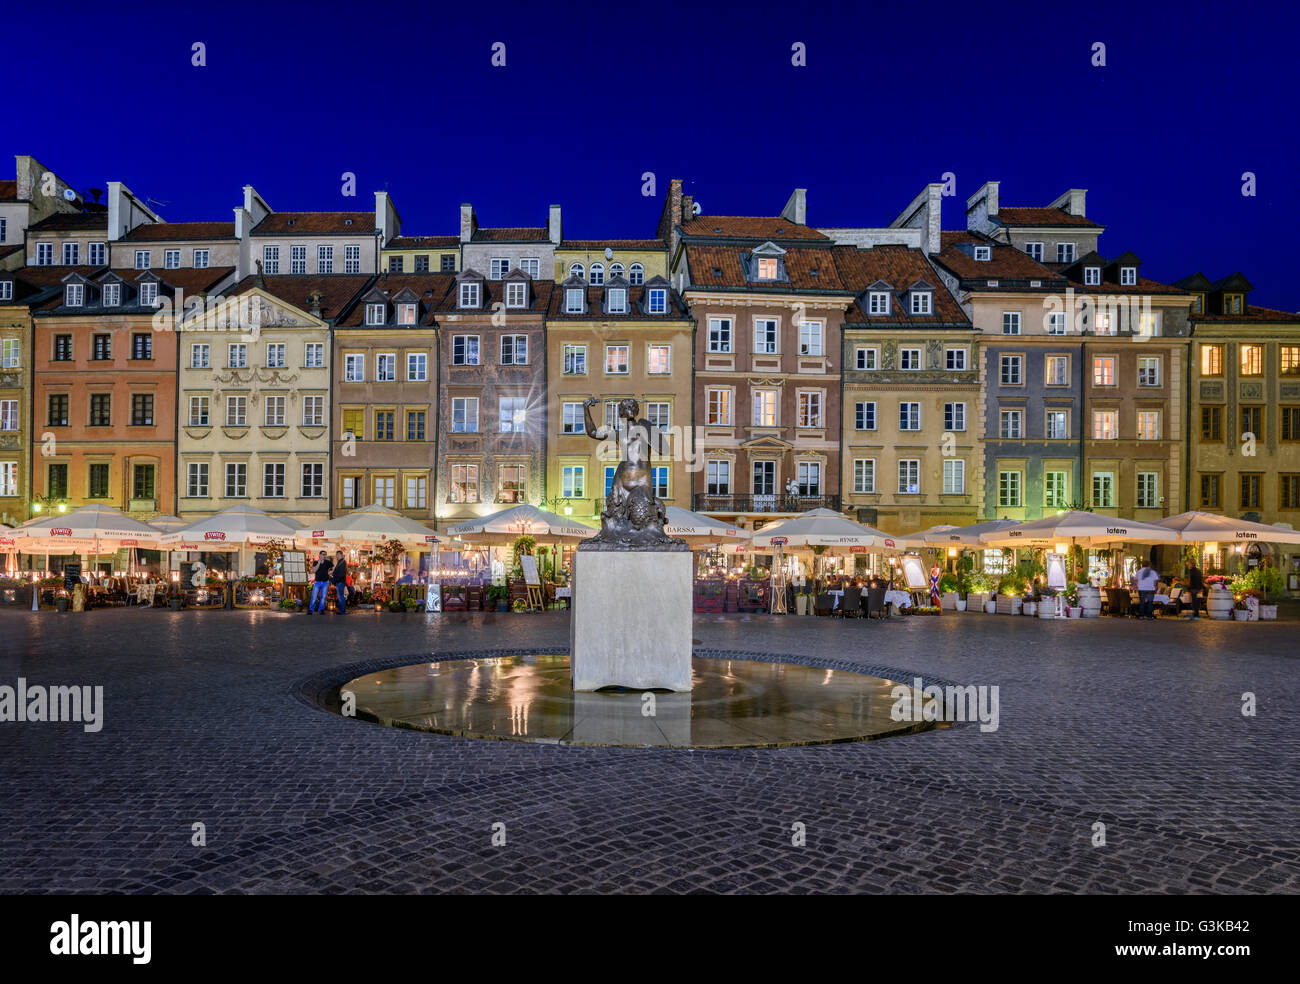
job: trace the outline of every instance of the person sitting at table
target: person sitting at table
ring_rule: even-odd
[[[401,577],[397,580],[397,584],[402,585],[409,585],[415,583],[415,576],[408,562],[404,567]]]

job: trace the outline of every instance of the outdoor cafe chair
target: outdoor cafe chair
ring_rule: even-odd
[[[883,585],[868,587],[867,596],[867,609],[866,614],[868,619],[885,617],[885,596],[886,590]]]
[[[828,592],[823,592],[817,596],[815,606],[815,613],[819,616],[833,614],[835,602],[835,597]]]
[[[845,618],[854,618],[861,616],[861,600],[862,592],[860,587],[846,587],[840,603],[840,614]]]

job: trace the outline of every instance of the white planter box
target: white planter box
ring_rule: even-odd
[[[1032,617],[1037,615],[1038,609],[1038,603],[1034,602],[1023,602],[1022,607],[1022,612],[1024,615]]]
[[[955,592],[941,593],[940,600],[940,606],[942,610],[949,611],[956,611],[957,595]]]
[[[1077,604],[1073,606],[1070,606],[1068,610],[1068,617],[1075,619],[1081,618],[1083,613],[1081,606]]]
[[[985,612],[988,614],[995,614],[997,611],[997,602],[990,600],[985,603]]]
[[[1278,605],[1271,605],[1261,604],[1259,608],[1259,620],[1277,620],[1278,610]]]
[[[990,597],[987,592],[972,592],[968,594],[968,608],[977,612],[982,612],[986,610],[986,606]]]
[[[999,614],[1005,614],[1018,615],[1022,613],[1023,598],[1019,596],[1008,596],[998,595],[996,601],[996,612]]]
[[[1249,610],[1243,610],[1233,609],[1233,619],[1239,621],[1251,621]]]
[[[963,612],[967,611],[968,601],[965,599],[958,598],[955,602],[955,610],[958,612]],[[1274,617],[1276,617],[1276,607],[1274,606]]]

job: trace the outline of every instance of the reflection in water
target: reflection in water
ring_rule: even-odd
[[[698,658],[693,661],[694,689],[689,693],[643,692],[618,689],[579,694],[572,692],[567,655],[541,654],[524,656],[460,660],[401,667],[360,678],[343,686],[356,694],[357,710],[383,722],[454,735],[573,744],[690,747],[747,747],[860,740],[921,729],[890,718],[892,682],[879,678],[845,671],[761,661]]]

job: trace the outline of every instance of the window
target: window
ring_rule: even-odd
[[[955,458],[945,458],[943,462],[943,494],[950,495],[965,494],[965,460]]]
[[[773,427],[778,426],[777,417],[777,408],[778,392],[774,390],[753,390],[753,425],[761,427]]]
[[[526,429],[526,401],[524,397],[499,397],[499,431],[503,433],[523,433]]]
[[[778,324],[775,319],[754,319],[754,350],[756,354],[777,354],[777,336]]]
[[[1220,406],[1202,406],[1201,411],[1201,440],[1218,442],[1223,440],[1223,416],[1224,408]]]
[[[568,434],[584,433],[585,428],[583,404],[579,402],[564,402],[562,406],[562,428],[561,433]]]
[[[1161,360],[1157,357],[1138,357],[1138,385],[1151,387],[1160,386],[1160,372]]]
[[[564,498],[585,498],[585,466],[563,466],[561,471],[562,483],[561,493]]]
[[[710,317],[708,321],[708,351],[712,353],[730,353],[732,349],[732,320],[728,318],[718,318]]]
[[[655,466],[652,470],[652,479],[654,494],[661,499],[668,499],[670,494],[669,489],[669,470],[668,466]]]
[[[478,418],[479,400],[475,397],[454,397],[452,401],[452,424],[451,429],[453,433],[474,433],[478,431]]]
[[[1057,263],[1069,263],[1075,261],[1075,245],[1072,243],[1057,243]]]
[[[900,350],[900,368],[904,370],[914,371],[923,369],[922,354],[922,350],[918,348],[904,348]]]
[[[101,297],[103,306],[108,307],[115,307],[120,306],[121,300],[121,283],[107,283],[103,285]]]
[[[427,353],[407,353],[406,381],[427,381]]]
[[[1046,324],[1046,332],[1050,335],[1064,335],[1067,333],[1066,322],[1066,314],[1063,312],[1054,312],[1047,315]]]
[[[324,468],[323,463],[315,462],[302,463],[300,495],[305,498],[314,498],[323,497],[324,477]]]
[[[1160,336],[1159,315],[1154,313],[1139,314],[1137,325],[1136,332],[1137,336],[1150,337]]]
[[[966,404],[962,402],[949,402],[944,404],[944,430],[951,432],[960,432],[966,430]]]
[[[1022,472],[1014,470],[1000,470],[998,474],[998,501],[999,507],[1018,507],[1022,505]]]
[[[357,504],[357,499],[358,479],[353,476],[343,476],[341,482],[341,492],[342,504],[344,508],[355,508]]]
[[[1004,386],[1018,386],[1023,384],[1023,376],[1022,371],[1023,357],[1018,355],[1001,355],[1000,360],[1000,383]]]
[[[21,340],[14,338],[4,339],[0,352],[0,368],[12,369],[20,367],[20,360]]]
[[[17,462],[1,462],[0,467],[0,496],[12,497],[18,495],[18,485],[17,481],[18,467]],[[0,241],[3,236],[3,220],[0,220]]]
[[[1005,335],[1017,335],[1021,334],[1021,316],[1020,312],[1003,312],[1002,317],[1002,333]]]
[[[853,464],[854,483],[853,490],[856,494],[875,494],[875,459],[854,459]]]
[[[1120,268],[1120,284],[1127,286],[1134,286],[1138,283],[1137,272],[1137,268],[1132,266],[1125,266]]]
[[[65,305],[69,307],[78,307],[83,306],[84,298],[84,285],[80,284],[68,284],[65,288]]]
[[[225,464],[224,479],[224,495],[228,498],[242,498],[247,496],[247,464],[243,462],[229,462]]]
[[[89,497],[96,498],[104,498],[108,496],[109,490],[110,466],[104,462],[89,465],[88,486]]]
[[[441,272],[456,272],[456,254],[443,254],[440,259],[440,268]]]
[[[1223,376],[1224,354],[1224,347],[1220,345],[1200,344],[1200,372],[1202,376]]]
[[[394,507],[394,491],[395,479],[391,477],[376,476],[373,483],[373,503],[390,509]]]
[[[605,349],[605,374],[627,374],[629,370],[629,345],[607,345]]]
[[[1247,435],[1251,435],[1258,441],[1263,439],[1262,420],[1263,406],[1242,406],[1241,411],[1241,440],[1248,440]]]
[[[285,425],[285,415],[286,397],[282,395],[264,397],[264,426],[281,427]]]
[[[1094,507],[1101,508],[1113,508],[1115,504],[1114,493],[1115,489],[1114,482],[1114,473],[1108,472],[1095,472],[1092,477],[1092,498]]]
[[[334,252],[334,247],[331,245],[318,245],[318,268],[317,272],[320,274],[333,274]]]
[[[1064,440],[1069,438],[1068,427],[1068,410],[1046,410],[1045,415],[1045,438],[1051,440]]]
[[[88,244],[88,263],[93,266],[102,266],[106,264],[106,244],[101,242],[92,242]],[[0,236],[1,241],[4,236]]]
[[[1300,509],[1300,474],[1279,474],[1279,509]]]
[[[284,368],[286,364],[285,359],[285,351],[286,347],[285,343],[271,343],[267,345],[266,356],[266,368]]]
[[[290,273],[296,275],[305,275],[307,272],[307,247],[304,245],[294,245],[290,247]]]
[[[452,469],[451,498],[452,503],[473,503],[479,501],[479,466],[475,464],[453,464]]]
[[[883,291],[875,291],[869,293],[868,300],[868,313],[871,315],[889,315],[891,310],[890,299],[890,293]]]
[[[820,356],[822,352],[822,342],[823,326],[821,322],[814,322],[806,321],[800,323],[799,334],[799,355],[814,356]]]
[[[873,400],[855,403],[855,430],[876,430],[876,424],[877,404]]]
[[[68,426],[69,410],[69,394],[50,394],[48,400],[48,426]]]
[[[664,314],[667,310],[667,291],[662,288],[653,288],[647,291],[647,302],[646,309],[648,314]]]
[[[453,335],[452,365],[480,365],[479,335]]]
[[[189,462],[187,466],[187,497],[207,497],[209,490],[209,465],[205,462]]]
[[[135,269],[146,270],[151,268],[151,252],[147,250],[137,250],[134,254],[134,265]],[[277,251],[278,257],[278,247],[274,247]],[[276,271],[267,271],[271,273]]]
[[[670,345],[651,344],[647,350],[647,373],[654,375],[666,375],[671,373],[671,349]]]
[[[798,403],[798,427],[805,428],[816,428],[822,426],[822,394],[818,392],[800,392],[797,397]]]
[[[1097,336],[1114,336],[1116,333],[1110,314],[1097,313],[1095,319],[1095,326],[1094,331]]]
[[[196,369],[204,369],[209,368],[210,362],[210,345],[197,343],[191,345],[191,352],[190,367]]]
[[[191,396],[189,403],[189,427],[209,426],[209,396]]]
[[[1225,294],[1223,301],[1223,312],[1226,314],[1238,314],[1242,313],[1243,299],[1243,295],[1238,292],[1233,294]]]
[[[364,382],[364,355],[360,353],[349,353],[344,355],[344,370],[343,381],[348,382]]]
[[[506,307],[513,309],[522,309],[528,307],[528,284],[520,282],[511,282],[506,285]]]
[[[143,465],[137,464],[132,467],[132,485],[133,499],[154,499],[155,484],[154,479],[155,470],[153,465],[147,464]]]
[[[462,283],[459,288],[459,296],[458,300],[460,308],[476,308],[480,306],[480,284],[476,282],[471,282],[467,283]]]
[[[1160,412],[1155,410],[1139,410],[1137,414],[1137,439],[1142,440],[1160,440]]]
[[[570,344],[563,347],[563,373],[569,375],[586,374],[586,353],[587,347],[584,345]]]
[[[528,339],[527,335],[520,334],[518,335],[502,335],[500,343],[500,365],[528,365]]]
[[[1093,386],[1116,386],[1115,365],[1115,358],[1111,356],[1099,356],[1093,358]]]
[[[344,274],[356,274],[360,273],[360,245],[349,244],[344,247],[345,251]]]
[[[920,493],[919,484],[919,475],[920,463],[919,459],[901,459],[898,463],[898,494],[916,494]]]
[[[1218,508],[1220,504],[1222,476],[1217,474],[1201,474],[1200,479],[1200,503],[1201,507]]]
[[[775,494],[775,474],[776,462],[771,460],[761,460],[752,462],[752,493],[756,495],[765,495],[769,496]]]
[[[1084,281],[1085,285],[1092,286],[1100,285],[1101,281],[1101,267],[1089,266],[1084,268]]]
[[[932,293],[928,291],[917,291],[910,294],[911,304],[911,314],[916,315],[927,315],[932,313]]]
[[[210,267],[210,251],[207,249],[194,249],[192,256],[192,266],[197,269],[204,269]]]
[[[323,368],[324,343],[316,342],[310,342],[305,344],[304,349],[304,368]]]
[[[640,285],[644,283],[644,266],[638,262],[631,265],[629,272],[629,283],[635,286]]]
[[[976,246],[974,249],[974,260],[982,262],[991,260],[991,247],[987,246]]]
[[[917,402],[899,402],[899,429],[906,431],[919,431],[921,427],[921,404]]]
[[[386,304],[382,303],[366,303],[365,323],[368,325],[384,325],[386,321]]]
[[[68,493],[68,465],[60,463],[49,464],[47,476],[47,493],[54,498],[66,498]]]
[[[1068,371],[1069,357],[1061,355],[1050,355],[1045,358],[1045,384],[1049,386],[1061,386],[1068,385]]]
[[[411,410],[406,413],[407,433],[406,440],[411,441],[424,441],[426,437],[426,411],[421,410],[417,411]]]
[[[0,431],[15,431],[19,429],[18,412],[18,400],[0,400]]]
[[[731,426],[731,393],[729,389],[711,388],[706,391],[706,423],[711,426]]]
[[[388,272],[392,273],[394,272],[399,273],[404,272],[404,257],[400,255],[389,256],[388,268]]]
[[[156,306],[158,299],[158,284],[153,282],[146,282],[139,285],[139,302],[141,306]]]
[[[0,301],[7,301],[12,300],[13,294],[13,280],[0,280]]]
[[[417,305],[412,303],[404,303],[397,305],[396,309],[397,317],[397,324],[407,326],[412,326],[416,324],[417,318]]]
[[[1093,411],[1093,440],[1114,440],[1118,438],[1118,411],[1113,410]]]
[[[1027,242],[1025,245],[1025,251],[1031,258],[1038,262],[1042,262],[1044,253],[1044,243],[1040,242]]]
[[[1158,486],[1158,472],[1137,472],[1137,485],[1136,504],[1138,508],[1157,508],[1159,503]]]
[[[53,243],[37,243],[36,265],[44,266],[53,264]]]
[[[429,272],[429,254],[419,254],[414,257],[414,271],[417,273],[425,273]]]
[[[731,463],[727,460],[712,459],[706,462],[706,495],[731,495],[731,479],[730,475]]]
[[[602,263],[593,263],[590,268],[589,283],[596,286],[603,285],[605,280],[604,267]]]
[[[1240,348],[1240,374],[1246,376],[1261,375],[1263,371],[1263,345],[1246,345],[1242,344]]]
[[[964,371],[967,367],[967,350],[963,348],[950,348],[945,350],[945,367],[947,371]]]
[[[776,279],[778,275],[778,262],[776,258],[772,257],[759,257],[757,265],[757,279],[768,280]]]
[[[404,508],[409,509],[422,509],[427,508],[427,489],[428,477],[422,476],[407,476],[405,482]]]
[[[610,271],[610,279],[612,280],[616,278],[625,276],[625,269],[622,263],[615,262],[611,264]]]
[[[111,426],[111,394],[91,394],[90,401],[90,417],[89,422],[91,426]]]
[[[797,462],[797,474],[798,494],[802,497],[812,497],[821,495],[821,464],[817,462]]]
[[[393,382],[397,380],[396,367],[396,355],[392,353],[378,353],[376,357],[376,382]]]
[[[1000,414],[1000,422],[999,437],[1006,439],[1019,439],[1024,437],[1023,422],[1023,409],[1001,409]]]
[[[263,249],[263,262],[262,271],[264,274],[271,275],[280,274],[279,266],[280,246],[265,245]],[[137,253],[137,268],[140,268],[139,258],[141,254]]]
[[[1262,475],[1253,473],[1248,473],[1240,475],[1240,509],[1259,509],[1261,499],[1260,494]]]
[[[1282,345],[1280,349],[1280,375],[1295,375],[1300,374],[1300,346],[1292,346]]]
[[[493,280],[501,280],[509,271],[510,258],[491,258],[489,264],[489,277]]]
[[[1294,406],[1283,406],[1279,408],[1281,440],[1286,441],[1300,441],[1300,407]]]
[[[662,401],[652,401],[644,404],[647,420],[653,425],[661,430],[667,430],[670,426],[670,403]]]
[[[540,260],[537,258],[524,258],[519,261],[519,269],[533,279],[537,279],[540,272]]]
[[[263,485],[262,496],[269,498],[282,498],[285,494],[285,464],[281,462],[268,462],[263,464]]]
[[[247,398],[243,396],[228,396],[226,408],[226,426],[247,426]]]
[[[324,395],[310,395],[303,398],[302,419],[302,426],[309,427],[317,427],[324,426]]]
[[[104,361],[112,359],[111,335],[105,334],[96,334],[92,336],[91,359],[98,361]]]
[[[154,398],[152,394],[132,394],[132,405],[131,426],[153,426]]]
[[[567,288],[565,292],[566,303],[565,310],[566,313],[583,313],[585,304],[585,290],[581,288]]]
[[[391,410],[375,410],[374,415],[375,428],[372,440],[390,442],[395,439],[394,421],[395,413]]]
[[[247,368],[247,345],[243,343],[233,343],[228,345],[228,368]]]
[[[1044,505],[1049,508],[1064,508],[1067,501],[1067,489],[1068,473],[1064,471],[1045,471],[1044,476]]]
[[[855,351],[855,361],[857,370],[870,371],[878,369],[878,349],[874,348],[857,348]]]
[[[342,410],[342,429],[345,437],[351,436],[359,440],[364,440],[364,421],[365,411],[356,407]]]
[[[164,251],[164,269],[178,269],[181,265],[180,260],[181,254],[179,249],[169,249]]]

